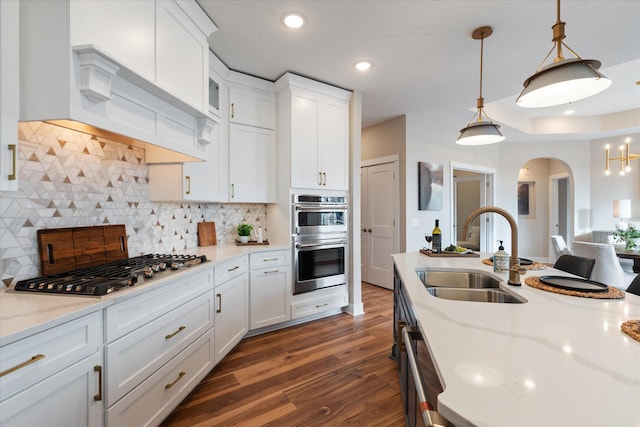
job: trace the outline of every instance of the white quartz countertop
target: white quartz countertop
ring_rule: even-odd
[[[189,248],[175,253],[205,255],[210,262],[182,269],[179,272],[145,282],[144,280],[132,287],[103,297],[78,296],[19,292],[6,289],[0,290],[0,346],[5,345],[33,334],[71,320],[148,291],[174,280],[181,274],[189,274],[208,268],[212,268],[219,262],[243,255],[256,252],[289,249],[289,246],[266,245],[254,246],[217,245],[213,246]]]
[[[493,273],[492,267],[482,264],[481,260],[490,256],[486,254],[480,258],[432,258],[415,252],[393,255],[395,264],[407,290],[422,332],[444,389],[438,397],[437,408],[441,414],[458,426],[541,426],[548,427],[588,426],[609,427],[640,426],[640,344],[621,331],[620,326],[625,320],[640,319],[640,297],[627,293],[624,300],[591,299],[556,294],[533,288],[523,283],[526,276],[569,275],[556,269],[530,270],[522,278],[522,287],[507,285],[507,273]],[[502,279],[501,286],[527,299],[525,304],[502,304],[446,300],[430,295],[416,274],[416,269],[429,267],[486,271]]]

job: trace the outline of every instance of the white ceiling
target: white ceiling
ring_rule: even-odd
[[[606,91],[589,99],[575,102],[571,107],[577,112],[571,117],[562,116],[565,106],[540,109],[524,109],[515,105],[515,99],[522,88],[522,82],[533,73],[552,46],[552,26],[556,19],[556,0],[304,0],[294,1],[242,0],[196,0],[219,28],[210,38],[211,49],[229,68],[273,81],[288,71],[362,93],[363,101],[363,127],[369,126],[403,114],[421,114],[435,123],[455,123],[458,128],[464,127],[473,114],[479,92],[480,42],[471,38],[473,29],[486,25],[493,27],[493,34],[484,41],[483,93],[488,115],[502,126],[501,130],[510,140],[529,140],[547,138],[595,138],[640,132],[640,58],[640,0],[562,0],[561,18],[566,22],[566,43],[583,58],[601,60],[603,73],[613,80],[612,86]],[[298,12],[306,18],[306,25],[297,31],[282,26],[281,19],[287,12]],[[370,60],[374,67],[366,73],[357,72],[352,65],[360,59]],[[573,56],[565,51],[566,58]]]

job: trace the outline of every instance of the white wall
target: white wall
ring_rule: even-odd
[[[534,203],[533,210],[534,214],[528,217],[522,216],[517,216],[518,228],[518,246],[519,254],[525,257],[548,257],[549,239],[547,238],[549,227],[549,177],[551,169],[551,161],[547,158],[537,158],[529,161],[522,165],[519,174],[519,182],[534,182]]]

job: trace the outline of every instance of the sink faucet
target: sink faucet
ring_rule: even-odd
[[[492,206],[486,206],[477,209],[471,212],[465,221],[463,231],[463,236],[467,235],[468,228],[471,222],[477,217],[482,214],[491,212],[496,213],[504,217],[509,223],[511,230],[511,240],[512,254],[510,257],[510,263],[508,284],[511,285],[520,286],[520,275],[525,274],[525,270],[519,267],[519,260],[517,252],[517,225],[513,217],[504,209]]]

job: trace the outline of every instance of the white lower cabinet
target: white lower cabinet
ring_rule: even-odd
[[[109,364],[107,374],[108,394],[107,405],[110,406],[143,381],[197,338],[213,326],[213,294],[208,292],[185,304],[156,320],[147,324],[142,327],[107,346],[106,350],[107,360],[117,362]]]
[[[215,364],[219,363],[247,333],[248,329],[248,288],[247,255],[216,265],[215,312],[216,337],[215,342]]]
[[[146,380],[117,403],[107,410],[106,420],[108,426],[138,426],[157,425],[170,414],[173,410],[206,375],[214,367],[214,344],[213,329],[211,329],[168,363],[160,368]]]
[[[103,373],[102,330],[102,312],[96,312],[33,335],[0,348],[0,425],[21,427],[42,425],[51,426],[103,426],[103,400],[102,377]]]
[[[295,296],[291,306],[291,313],[292,319],[296,319],[308,316],[317,315],[330,310],[336,310],[348,305],[348,291],[346,285],[338,286],[322,289],[316,291]]]
[[[165,418],[214,366],[214,329],[213,268],[198,271],[140,295],[105,308],[106,334],[106,388],[107,426],[132,426],[155,425]]]
[[[0,424],[4,427],[18,427],[35,426],[62,427],[75,426],[98,427],[103,425],[103,404],[99,378],[103,362],[102,351],[80,361],[27,389],[0,403]]]
[[[250,302],[250,329],[256,329],[276,324],[290,320],[290,302],[292,293],[291,284],[291,267],[290,254],[289,250],[252,253],[250,257],[250,292],[249,296]]]

